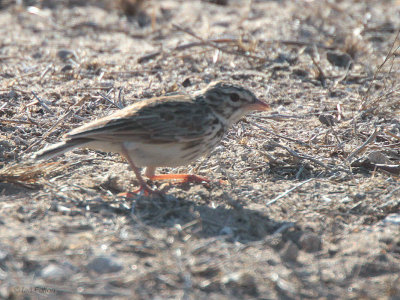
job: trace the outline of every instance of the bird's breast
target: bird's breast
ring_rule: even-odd
[[[205,135],[201,138],[190,141],[186,141],[166,143],[159,144],[155,143],[129,142],[125,142],[124,145],[134,163],[140,167],[175,167],[189,164],[200,157],[209,153],[220,141],[225,131],[221,128]]]

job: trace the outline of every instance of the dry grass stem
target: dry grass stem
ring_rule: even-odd
[[[315,179],[316,178],[310,178],[306,180],[291,188],[287,190],[283,193],[271,200],[266,203],[266,205],[267,207],[275,203],[280,199],[284,197],[293,191],[297,189],[307,183]]]
[[[346,160],[347,162],[351,162],[352,159],[357,155],[363,152],[369,144],[373,143],[379,132],[378,128],[376,127],[374,130],[374,131],[362,145],[350,153]]]
[[[400,60],[400,6],[393,1],[272,1],[52,0],[0,0],[0,296],[5,299],[35,298],[200,299],[400,299],[400,195]],[[76,149],[46,162],[25,161],[46,142],[60,142],[64,133],[135,102],[176,92],[191,95],[216,80],[225,80],[249,88],[260,99],[270,104],[271,112],[257,113],[234,125],[208,156],[192,164],[174,168],[158,168],[156,174],[185,173],[209,177],[209,185],[192,183],[176,184],[147,180],[153,189],[164,191],[164,196],[122,197],[137,188],[138,182],[127,163],[117,154],[86,149]]]
[[[220,51],[229,54],[240,56],[257,60],[261,63],[262,63],[266,61],[265,57],[261,57],[240,52],[241,51],[234,51],[224,48],[221,47],[217,44],[211,41],[207,40],[205,40],[194,33],[190,30],[182,27],[176,24],[173,24],[173,27],[181,31],[186,33],[199,40],[204,44],[219,50]]]
[[[248,123],[270,134],[277,137],[293,142],[302,146],[310,148],[310,145],[307,143],[293,138],[284,136],[276,133],[264,127],[257,124],[257,123],[246,120],[247,121],[242,121]]]

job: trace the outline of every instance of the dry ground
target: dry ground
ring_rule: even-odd
[[[315,299],[400,299],[400,185],[399,54],[400,2],[395,0],[363,1],[148,1],[68,1],[0,1],[0,298],[21,299],[71,299],[113,297],[117,299]],[[165,198],[117,198],[119,192],[134,189],[138,184],[124,161],[117,155],[79,149],[46,163],[31,163],[28,157],[47,143],[57,142],[63,133],[86,122],[116,110],[118,105],[173,92],[190,93],[217,79],[230,80],[251,88],[260,98],[271,103],[273,113],[253,115],[238,123],[209,157],[173,171],[197,173],[228,184],[194,185],[154,184],[167,192]]]

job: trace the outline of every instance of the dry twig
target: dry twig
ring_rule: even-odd
[[[52,114],[53,114],[53,112],[44,102],[44,101],[39,98],[36,93],[32,91],[33,96],[34,96],[40,105],[48,112]]]
[[[207,45],[214,48],[226,53],[234,55],[239,55],[244,57],[258,60],[263,63],[266,61],[266,58],[264,57],[257,56],[244,53],[238,51],[234,51],[226,49],[221,47],[217,44],[211,41],[207,40],[205,40],[188,29],[186,29],[176,24],[173,24],[173,27],[181,31],[186,33],[199,40],[205,45]]]
[[[339,171],[343,171],[347,173],[350,173],[350,171],[343,168],[338,167],[334,168],[327,165],[313,157],[308,155],[302,154],[297,153],[297,152],[290,148],[275,142],[271,142],[271,145],[277,147],[279,147],[286,150],[288,153],[297,158],[301,160],[308,160],[315,164],[324,168],[330,171],[336,172]]]
[[[348,162],[350,162],[353,157],[354,157],[363,151],[369,144],[373,142],[378,134],[378,128],[375,128],[374,132],[373,132],[370,136],[361,146],[356,149],[351,153],[349,155],[346,160]]]
[[[22,120],[8,119],[0,118],[0,123],[4,123],[7,124],[7,123],[11,124],[15,123],[13,124],[26,124],[33,125],[31,124],[38,125],[38,124],[33,121],[29,119],[28,121]]]
[[[283,193],[266,203],[266,206],[270,206],[272,204],[276,202],[280,199],[287,195],[291,192],[295,190],[305,184],[315,179],[316,178],[309,178],[308,180],[304,181],[297,185],[287,190]]]
[[[49,136],[58,125],[66,118],[71,115],[74,111],[70,108],[63,116],[59,118],[55,124],[44,134],[41,138],[34,142],[30,145],[28,147],[24,152],[24,153],[28,152],[36,145],[40,143]]]
[[[0,169],[0,182],[4,182],[22,184],[28,187],[33,187],[38,178],[44,175],[48,175],[65,169],[68,166],[59,162],[52,162],[50,163],[41,163],[33,165],[29,164],[9,164]]]
[[[360,106],[360,110],[362,111],[366,109],[368,100],[369,94],[377,77],[377,76],[381,71],[383,67],[400,47],[400,46],[396,47],[396,49],[394,49],[396,43],[399,39],[400,32],[400,28],[397,32],[396,36],[384,60],[381,65],[378,66],[371,81],[370,82],[365,98],[362,102]]]
[[[274,132],[269,130],[264,127],[257,124],[257,123],[246,120],[244,121],[244,120],[242,121],[248,123],[268,133],[280,138],[294,142],[302,146],[304,146],[310,148],[310,146],[306,143],[302,141],[288,137],[283,136],[275,133]]]
[[[180,51],[191,48],[196,47],[207,45],[209,42],[217,44],[237,44],[240,42],[250,42],[246,39],[242,39],[231,37],[233,38],[223,38],[209,39],[204,41],[198,42],[192,42],[168,49],[167,52]],[[335,48],[333,47],[325,46],[325,45],[299,41],[281,40],[257,40],[258,43],[271,44],[280,44],[292,46],[316,46],[317,48],[321,48],[325,50],[331,50]],[[138,63],[143,63],[147,61],[155,58],[163,53],[163,51],[157,51],[144,55],[137,59]],[[262,58],[266,60],[266,58]]]
[[[114,101],[113,101],[109,98],[108,97],[109,92],[107,95],[102,94],[104,93],[99,93],[100,96],[107,101],[116,107],[120,109],[124,108],[123,107],[121,103],[121,101],[119,98],[119,103],[117,103]]]

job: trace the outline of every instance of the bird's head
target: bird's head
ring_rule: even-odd
[[[229,125],[230,125],[236,122],[245,115],[253,111],[265,111],[270,109],[270,106],[266,103],[261,101],[250,91],[238,85],[220,81],[211,83],[202,93],[203,99],[206,103],[220,118],[224,118]]]

